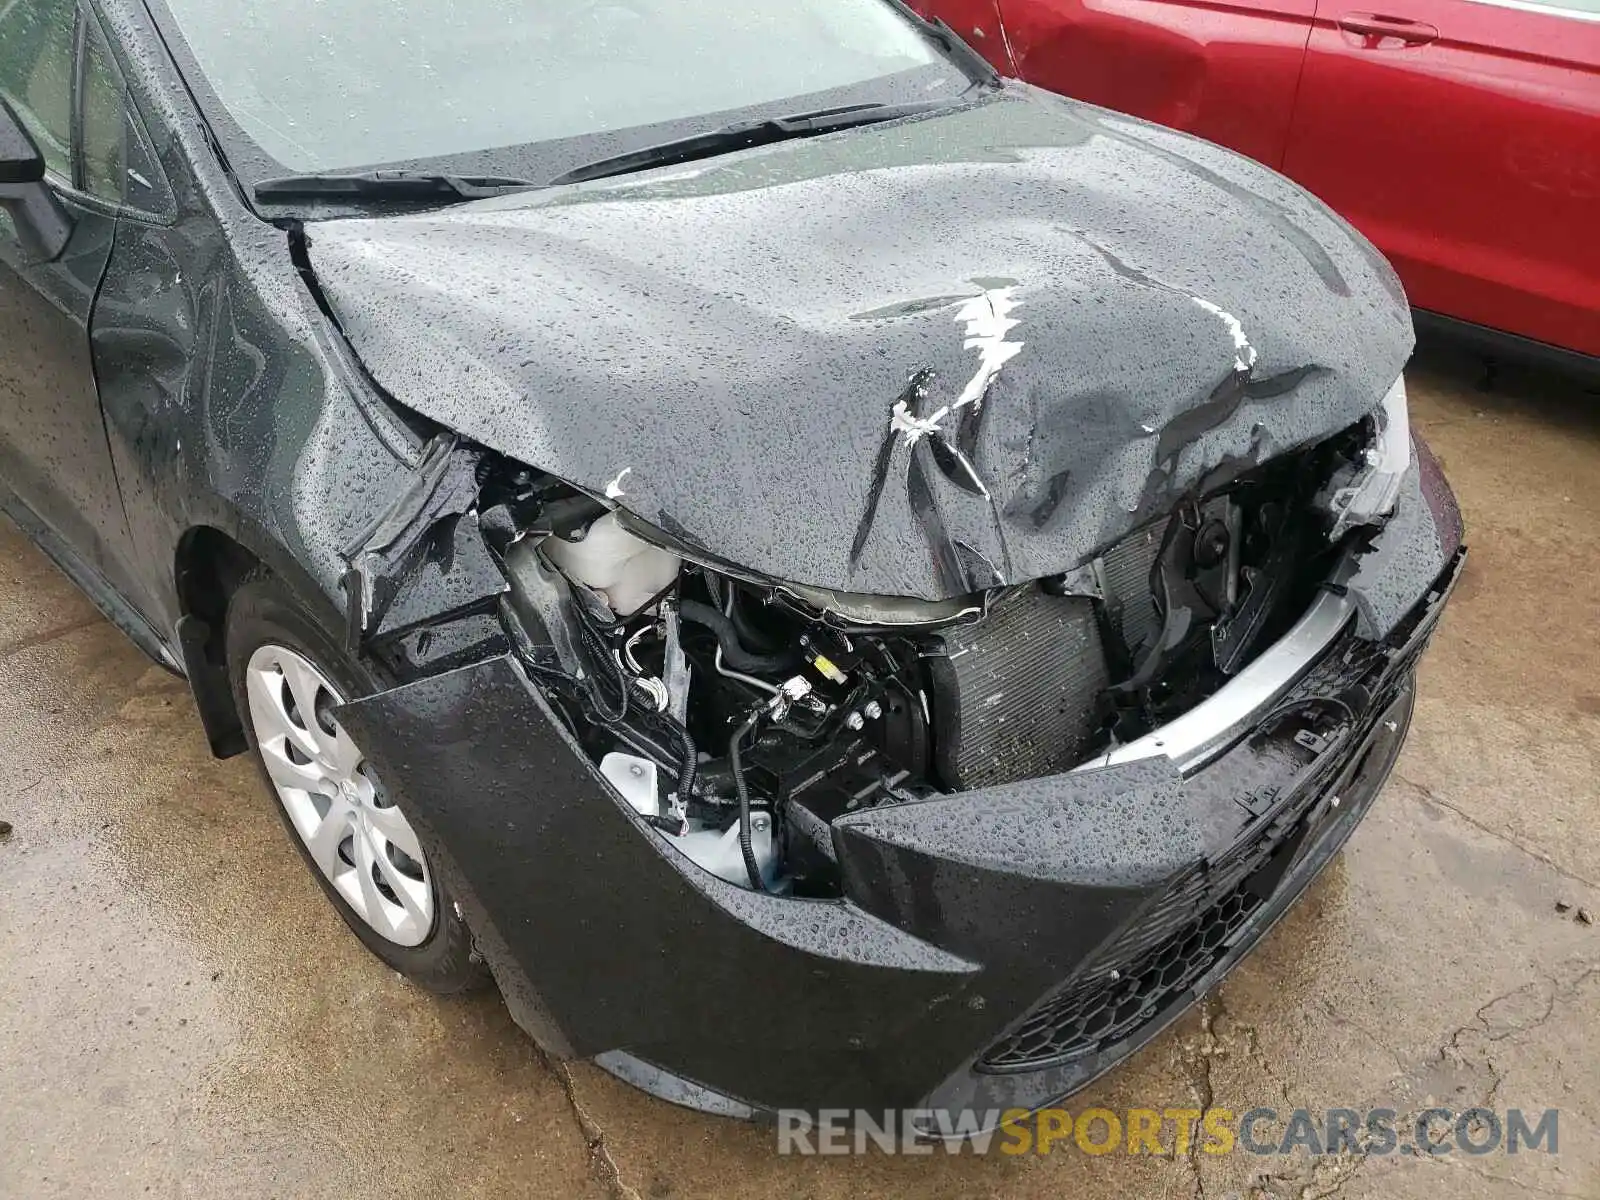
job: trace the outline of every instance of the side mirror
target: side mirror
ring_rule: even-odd
[[[0,207],[9,213],[24,251],[32,261],[51,262],[63,252],[72,230],[71,219],[45,180],[45,162],[34,141],[4,99],[0,99]]]
[[[35,143],[5,100],[0,97],[0,185],[17,185],[43,182],[45,175],[45,162]]]

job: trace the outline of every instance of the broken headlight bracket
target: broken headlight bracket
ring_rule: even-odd
[[[1362,452],[1360,461],[1335,476],[1318,503],[1334,518],[1328,539],[1337,541],[1352,528],[1378,521],[1393,512],[1405,474],[1411,465],[1412,453],[1406,386],[1403,375],[1396,379],[1370,418],[1374,427],[1371,442]]]

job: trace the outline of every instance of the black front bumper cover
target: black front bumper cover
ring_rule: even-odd
[[[1228,752],[1186,778],[1162,757],[852,814],[833,826],[847,897],[833,902],[757,894],[702,873],[653,834],[599,776],[511,656],[497,657],[351,703],[341,712],[413,819],[490,960],[514,1018],[553,1054],[588,1057],[671,1100],[745,1116],[785,1108],[1035,1109],[1079,1088],[1151,1038],[1244,957],[1345,841],[1387,776],[1408,725],[1415,665],[1462,567],[1459,515],[1421,443],[1422,479],[1409,493],[1417,508],[1382,534],[1368,563],[1383,561],[1385,540],[1406,537],[1403,571],[1427,582],[1382,593],[1392,619],[1375,639],[1359,623],[1330,647],[1274,713]],[[1292,716],[1321,713],[1320,733]]]

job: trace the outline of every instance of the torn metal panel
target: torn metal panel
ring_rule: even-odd
[[[1355,424],[1377,406],[1411,349],[1410,317],[1389,269],[1360,236],[1301,190],[1225,150],[1010,84],[992,98],[935,116],[708,160],[691,172],[661,172],[376,221],[336,220],[308,226],[309,259],[335,316],[375,378],[400,401],[481,444],[608,498],[684,543],[774,579],[846,592],[942,599],[986,585],[1055,575],[1081,564],[1224,467],[1236,472]]]
[[[441,434],[430,444],[410,483],[346,551],[350,566],[344,578],[347,608],[347,642],[353,650],[368,638],[389,635],[428,621],[436,621],[480,607],[506,591],[508,585],[483,540],[476,513],[480,451],[463,446],[453,434]]]
[[[508,589],[507,580],[484,541],[475,511],[440,518],[429,532],[410,569],[398,583],[392,600],[384,607],[371,634],[376,638],[427,623],[432,623],[479,608]]]

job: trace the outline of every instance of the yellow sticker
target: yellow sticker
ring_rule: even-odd
[[[846,675],[838,666],[825,656],[818,654],[813,661],[815,668],[827,679],[836,683],[841,683],[845,681]]]

